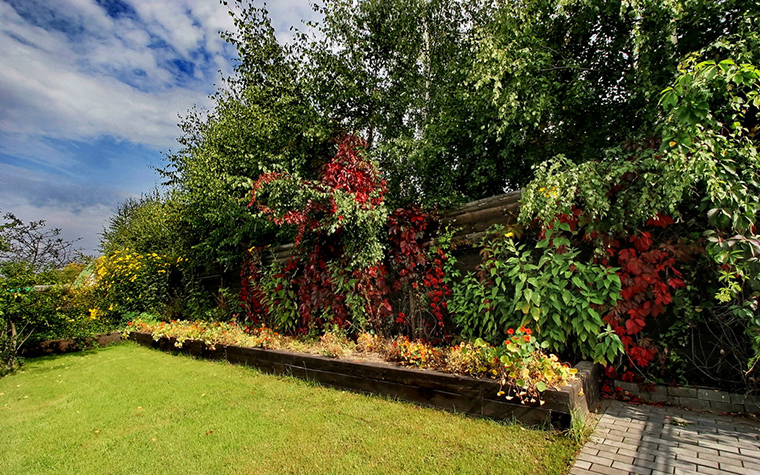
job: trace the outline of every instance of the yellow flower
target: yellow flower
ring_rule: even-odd
[[[670,147],[675,147],[677,144],[678,143],[674,141],[670,141],[669,143]]]

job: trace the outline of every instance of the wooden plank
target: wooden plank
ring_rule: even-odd
[[[459,207],[444,213],[444,217],[454,216],[452,215],[467,213],[477,211],[483,209],[507,205],[519,202],[521,195],[521,191],[516,191],[510,193],[489,197],[467,203]]]
[[[518,203],[498,206],[465,213],[460,213],[444,217],[441,221],[441,226],[461,226],[470,223],[484,221],[500,221],[506,223],[511,222],[515,222],[520,208]]]

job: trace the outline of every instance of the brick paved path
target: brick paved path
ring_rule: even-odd
[[[741,418],[694,412],[677,408],[627,404],[619,401],[607,401],[593,435],[580,452],[571,471],[571,475],[598,473],[616,475],[640,474],[644,475],[681,474],[760,474],[760,424]]]

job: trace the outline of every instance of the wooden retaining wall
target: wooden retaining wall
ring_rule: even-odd
[[[78,339],[67,339],[55,340],[29,344],[22,347],[20,351],[20,355],[27,358],[60,354],[90,349],[99,346],[106,346],[121,341],[121,334],[117,332],[98,335],[97,336]]]
[[[437,371],[412,369],[390,364],[362,362],[332,359],[322,356],[282,351],[219,345],[212,351],[203,341],[185,341],[181,348],[176,348],[174,338],[164,338],[154,341],[149,333],[134,332],[129,339],[147,347],[212,359],[225,360],[231,363],[254,367],[268,373],[292,376],[307,380],[313,380],[325,385],[358,392],[382,395],[441,409],[500,420],[516,419],[528,424],[540,424],[548,421],[562,427],[568,427],[572,410],[585,414],[594,409],[599,398],[600,366],[584,362],[577,366],[579,378],[563,388],[555,390],[549,389],[543,393],[544,405],[532,406],[513,403],[496,395],[501,388],[496,381],[442,373]]]

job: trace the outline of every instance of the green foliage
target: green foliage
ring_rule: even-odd
[[[725,2],[707,5],[701,2],[679,2],[673,20],[699,30],[674,30],[676,48],[682,55],[671,62],[674,68],[666,83],[655,82],[649,92],[651,99],[659,93],[658,109],[649,125],[638,130],[625,145],[603,148],[576,164],[564,156],[540,165],[535,169],[535,179],[524,189],[520,220],[524,223],[537,219],[550,224],[557,215],[568,214],[574,209],[582,210],[577,238],[596,239],[596,256],[604,256],[609,243],[602,235],[633,236],[646,225],[659,226],[663,217],[672,217],[682,226],[707,238],[706,272],[697,277],[704,289],[714,289],[717,302],[704,303],[704,291],[692,295],[693,301],[680,307],[699,306],[705,313],[694,321],[707,328],[723,325],[727,331],[715,335],[721,345],[737,348],[736,354],[745,354],[736,338],[723,338],[738,329],[753,344],[755,357],[750,357],[749,370],[760,357],[757,314],[760,284],[757,279],[759,243],[757,233],[757,222],[760,211],[756,196],[760,195],[760,164],[757,151],[760,97],[760,58],[757,51],[759,10],[756,4]],[[657,352],[655,343],[649,339],[645,351],[652,355]],[[671,253],[677,246],[689,243],[663,242]],[[721,25],[720,29],[708,27],[710,19]],[[669,331],[664,333],[670,341],[678,341]],[[674,253],[674,259],[685,259],[682,254]]]
[[[143,254],[126,249],[118,251],[98,259],[96,272],[97,278],[95,292],[96,296],[94,313],[117,325],[130,319],[133,315],[145,312],[161,314],[169,302],[173,290],[171,284],[177,285],[176,278],[179,274],[184,258],[174,257],[152,253]]]
[[[5,221],[0,226],[0,375],[13,371],[20,366],[19,353],[25,343],[48,340],[89,336],[108,327],[88,312],[87,290],[75,290],[60,284],[72,281],[77,269],[83,267],[78,263],[73,262],[75,241],[67,241],[59,237],[61,229],[46,230],[43,220],[26,223],[9,213],[4,216]]]
[[[186,251],[184,244],[183,221],[186,210],[179,193],[168,192],[164,193],[156,189],[138,199],[128,198],[117,209],[115,214],[109,218],[108,223],[102,234],[100,249],[106,254],[128,249],[141,253],[157,253],[179,255]]]
[[[313,177],[333,150],[328,141],[334,134],[328,118],[317,115],[304,94],[299,65],[287,47],[279,44],[265,10],[252,7],[238,11],[234,18],[237,31],[222,35],[238,49],[239,61],[235,75],[214,95],[215,105],[211,111],[191,111],[180,125],[185,135],[179,139],[183,149],[167,156],[168,164],[164,173],[179,191],[185,209],[183,223],[186,227],[185,238],[191,251],[187,256],[194,264],[207,266],[220,265],[227,269],[235,269],[242,259],[241,247],[273,238],[277,232],[275,227],[247,210],[251,185],[263,173],[286,170],[307,178]]]
[[[19,353],[23,346],[28,343],[67,338],[77,338],[89,336],[109,330],[110,326],[90,311],[90,294],[87,289],[75,289],[55,283],[58,276],[54,271],[36,274],[28,264],[13,263],[0,266],[0,338],[0,375],[11,372],[20,366]]]
[[[571,348],[575,354],[601,362],[610,362],[623,350],[620,340],[602,318],[606,310],[615,305],[620,298],[621,283],[613,268],[587,262],[580,255],[580,251],[569,246],[569,240],[550,231],[532,249],[523,244],[515,244],[513,231],[501,231],[485,242],[481,276],[469,272],[460,283],[453,283],[453,294],[449,307],[457,324],[465,336],[483,338],[492,342],[498,342],[507,328],[528,325],[535,326],[547,348],[557,353]]]

